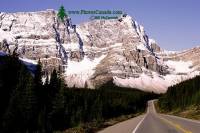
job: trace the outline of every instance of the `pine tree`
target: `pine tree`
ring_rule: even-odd
[[[46,88],[49,84],[49,75],[47,73],[44,85]]]
[[[17,89],[16,88],[16,87],[19,77],[18,73],[19,75],[20,66],[22,65],[20,61],[19,61],[17,57],[7,56],[0,56],[0,91],[1,89],[0,98],[0,108],[1,106],[0,115],[0,133],[2,128],[2,123],[5,112],[9,104],[11,93],[12,95],[13,90]]]
[[[33,131],[35,129],[36,123],[38,121],[35,121],[37,117],[36,118],[37,114],[37,104],[38,106],[37,102],[37,98],[34,85],[33,79],[30,75],[27,80],[26,87],[24,91],[22,93],[21,103],[22,109],[21,111],[25,121],[24,121],[27,125],[27,130]]]
[[[38,103],[39,108],[41,108],[41,107],[43,103],[42,103],[44,100],[44,95],[45,91],[43,86],[42,85],[42,66],[40,60],[39,60],[37,65],[36,68],[34,79],[35,87],[36,94],[37,96],[39,102],[40,100],[40,103]]]
[[[49,107],[50,109],[49,104],[50,103],[49,100],[50,95],[49,90],[50,90],[49,87],[49,75],[47,74],[45,82],[43,86],[42,87],[42,94],[39,96],[42,96],[41,100],[40,98],[41,108],[38,115],[38,129],[40,133],[45,133],[49,131],[48,125],[49,123],[49,117],[48,119],[49,113]]]
[[[51,75],[49,84],[48,84],[46,92],[47,94],[46,110],[46,116],[47,114],[46,119],[46,132],[53,132],[52,117],[53,103],[55,98],[59,91],[59,80],[58,75],[56,70],[54,69]]]
[[[39,59],[37,66],[36,65],[35,78],[34,77],[36,86],[38,85],[41,86],[42,84],[42,65]]]
[[[63,5],[62,5],[59,10],[58,15],[58,17],[62,20],[60,21],[64,21],[64,17],[65,18],[68,16]]]
[[[64,85],[64,81],[60,79],[60,88],[58,93],[55,97],[52,103],[51,121],[53,126],[53,128],[58,130],[59,128],[59,130],[64,129],[65,125],[66,127],[65,122],[65,100],[64,89],[65,91]]]
[[[6,112],[5,119],[4,127],[6,131],[11,131],[9,132],[15,131],[15,132],[19,131],[22,132],[26,131],[27,132],[35,130],[36,126],[36,119],[35,121],[36,114],[37,100],[34,88],[34,84],[32,76],[30,74],[25,67],[26,66],[22,66],[20,70],[19,80],[17,86],[12,95],[10,101],[8,108]]]
[[[56,70],[54,69],[52,73],[50,78],[49,89],[51,98],[56,97],[54,96],[58,93],[59,89],[59,80],[58,75]]]

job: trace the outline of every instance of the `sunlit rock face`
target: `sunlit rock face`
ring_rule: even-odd
[[[10,54],[17,53],[22,60],[37,62],[39,60],[42,62],[44,74],[49,75],[52,70],[55,69],[59,70],[69,87],[77,87],[96,88],[109,81],[112,80],[114,84],[120,86],[140,89],[146,91],[153,91],[157,93],[161,93],[166,91],[167,87],[171,85],[199,74],[199,62],[198,57],[200,52],[199,48],[194,48],[194,49],[182,52],[171,52],[162,50],[154,40],[149,38],[146,34],[143,27],[140,25],[128,15],[122,15],[119,19],[105,20],[95,20],[83,23],[79,25],[73,25],[71,18],[67,18],[63,21],[60,21],[57,17],[57,11],[50,10],[36,12],[0,13],[0,51]],[[177,69],[181,64],[183,72]]]

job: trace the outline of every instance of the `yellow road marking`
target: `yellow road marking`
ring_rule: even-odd
[[[183,133],[192,133],[192,132],[181,127],[181,125],[174,123],[162,117],[159,117],[160,119],[171,125],[177,129],[181,130]]]

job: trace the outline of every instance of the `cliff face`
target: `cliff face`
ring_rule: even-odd
[[[176,52],[161,52],[156,55],[160,57],[165,61],[177,61],[190,62],[193,64],[189,67],[192,69],[194,70],[192,71],[200,71],[200,59],[199,61],[200,53],[200,47],[195,47],[187,50]]]
[[[47,72],[52,71],[53,68],[57,68],[60,67],[64,72],[63,66],[67,65],[68,55],[70,53],[69,58],[74,59],[78,56],[77,58],[82,58],[81,52],[81,48],[79,48],[79,43],[80,39],[78,35],[74,30],[70,18],[63,23],[58,20],[56,11],[50,10],[45,11],[35,12],[23,13],[25,12],[19,13],[0,13],[0,22],[1,44],[1,50],[10,53],[14,52],[14,51],[18,53],[20,57],[29,59],[36,60],[40,59],[43,63],[44,69]],[[77,48],[76,51],[69,52],[72,43],[74,45],[71,47]],[[63,44],[67,47],[69,46],[69,48],[65,48]]]
[[[53,10],[47,10],[47,11],[20,13],[0,13],[0,51],[12,54],[13,52],[18,54],[23,61],[28,59],[35,61],[40,60],[42,63],[44,71],[47,75],[55,68],[60,70],[68,86],[95,88],[111,80],[117,85],[141,89],[146,91],[165,92],[167,87],[168,86],[179,81],[172,81],[167,79],[174,74],[174,79],[176,79],[177,73],[173,73],[173,68],[166,61],[175,59],[170,55],[166,55],[161,49],[154,40],[148,38],[142,26],[141,26],[128,15],[124,15],[117,20],[95,20],[83,23],[79,25],[73,25],[71,20],[69,17],[62,23],[57,17],[57,12]],[[184,62],[184,55],[179,54],[175,56]],[[198,61],[194,62],[198,65],[200,65]],[[187,61],[190,60],[189,56]]]

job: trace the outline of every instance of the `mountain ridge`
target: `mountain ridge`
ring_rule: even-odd
[[[12,54],[11,53],[16,52],[22,60],[30,59],[35,61],[40,60],[42,62],[44,74],[49,75],[54,68],[61,71],[64,79],[69,87],[75,86],[81,88],[87,87],[90,88],[95,88],[113,79],[113,81],[116,85],[126,87],[137,88],[146,91],[152,91],[158,93],[162,93],[166,91],[168,86],[172,85],[199,74],[199,65],[198,56],[200,52],[199,48],[188,50],[185,55],[181,52],[168,53],[159,47],[155,40],[149,39],[148,35],[145,32],[144,28],[140,25],[128,15],[123,15],[117,20],[95,20],[82,23],[79,25],[73,25],[71,18],[66,18],[64,22],[61,22],[57,17],[57,12],[54,10],[45,10],[47,11],[31,12],[9,13],[0,13],[0,51]],[[181,71],[177,71],[180,66],[182,66]]]

